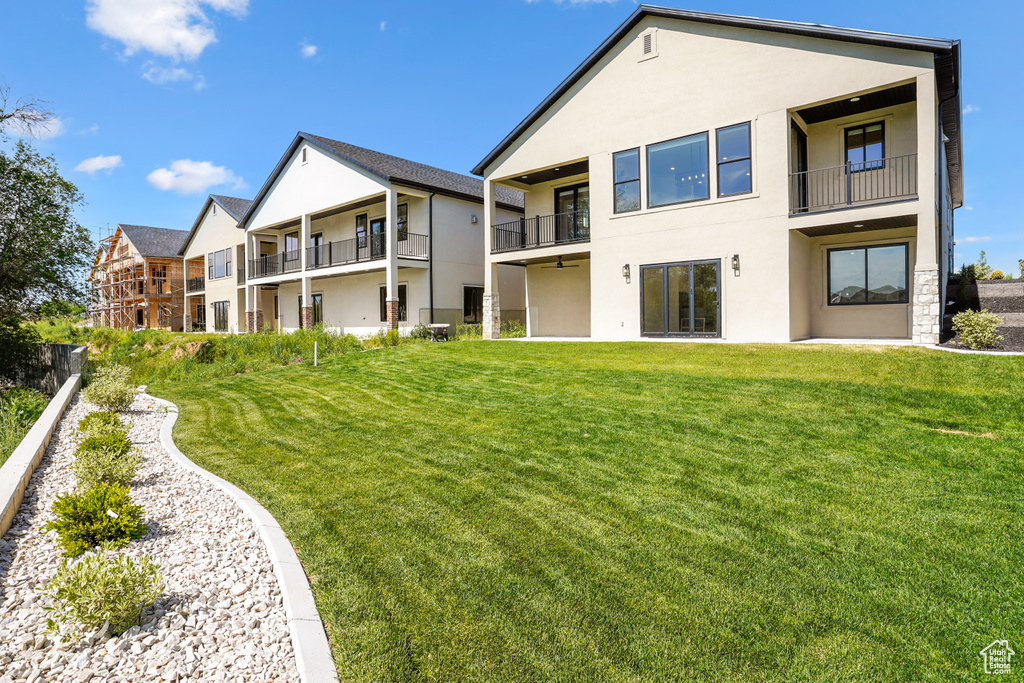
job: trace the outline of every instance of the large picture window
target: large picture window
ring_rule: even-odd
[[[614,153],[613,160],[614,188],[614,213],[621,213],[635,211],[641,209],[640,188],[640,148]]]
[[[890,304],[908,304],[908,245],[904,243],[828,250],[828,279],[829,305]]]
[[[708,133],[701,133],[653,145],[647,146],[647,167],[648,207],[655,207],[707,199],[709,198],[708,157]]]
[[[407,289],[405,284],[398,285],[399,311],[399,321],[403,322],[407,321]],[[387,299],[387,286],[380,286],[380,318],[381,322],[387,322],[387,309],[386,305]]]
[[[752,189],[751,139],[749,122],[737,125],[718,129],[716,133],[716,145],[718,196],[722,197],[750,193]]]
[[[884,133],[884,122],[877,123],[848,128],[845,131],[845,147],[846,161],[853,172],[883,168],[885,154]]]

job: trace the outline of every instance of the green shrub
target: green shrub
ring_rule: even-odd
[[[43,532],[56,531],[65,557],[74,557],[102,543],[108,542],[114,547],[125,546],[130,540],[141,538],[149,528],[143,522],[144,508],[131,502],[128,487],[118,483],[100,483],[85,491],[58,496],[52,505],[56,519],[46,523],[43,528]]]
[[[501,322],[501,336],[504,338],[522,338],[526,336],[526,329],[524,323],[516,319],[512,319]]]
[[[87,491],[102,482],[121,484],[127,487],[137,474],[142,462],[139,449],[131,448],[124,450],[119,446],[97,445],[98,437],[92,437],[77,448],[74,461],[71,468],[76,477],[79,491]]]
[[[1019,259],[1018,262],[1018,267],[1020,272],[1020,276],[1023,280],[1024,278],[1024,259]]]
[[[953,317],[952,326],[959,339],[959,343],[967,345],[972,349],[987,348],[994,346],[1004,338],[995,334],[997,327],[1004,321],[1001,317],[986,310],[978,312],[969,310],[960,312]]]
[[[53,633],[61,633],[61,626],[69,627],[64,630],[64,640],[83,636],[83,630],[93,631],[108,623],[114,635],[120,634],[139,621],[143,613],[156,599],[165,588],[158,568],[146,554],[137,561],[126,555],[109,555],[95,552],[72,564],[65,558],[54,576],[41,591],[53,604],[44,608],[51,613],[47,630]]]
[[[86,400],[108,411],[117,411],[126,410],[131,404],[135,397],[136,387],[131,381],[131,369],[126,366],[114,364],[100,369],[95,372],[88,386],[82,391]]]
[[[409,336],[413,339],[426,340],[430,339],[430,329],[427,325],[420,323],[411,329]]]
[[[995,269],[990,272],[988,279],[993,280],[1000,280],[1004,279],[1004,274],[1000,269]]]
[[[78,425],[78,429],[83,438],[114,432],[125,431],[130,428],[130,425],[125,423],[114,411],[95,411],[90,413],[80,420]]]
[[[375,334],[369,340],[373,346],[380,348],[397,346],[401,344],[401,337],[398,330],[394,329],[382,329]]]
[[[19,387],[0,393],[0,466],[14,450],[41,415],[47,406],[49,401],[45,395],[33,389]]]
[[[458,340],[470,340],[482,338],[482,326],[479,324],[456,324],[455,337]]]

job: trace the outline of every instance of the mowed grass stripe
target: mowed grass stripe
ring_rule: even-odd
[[[315,369],[308,364],[192,384],[157,383],[152,389],[182,407],[175,440],[196,461],[247,489],[279,517],[307,569],[344,680],[822,680],[971,679],[980,669],[977,651],[996,638],[1022,632],[1021,549],[1021,367],[1017,359],[961,356],[911,349],[645,344],[420,344],[343,356]]]

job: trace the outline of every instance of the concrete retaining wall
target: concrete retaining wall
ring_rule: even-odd
[[[32,428],[0,469],[0,536],[9,529],[21,504],[30,478],[41,459],[53,433],[71,399],[81,387],[81,374],[74,374],[66,380]]]

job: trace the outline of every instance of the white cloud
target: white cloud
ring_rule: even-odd
[[[379,25],[379,29],[382,33],[386,30],[386,21],[381,21]]]
[[[143,77],[150,82],[156,84],[164,84],[183,81],[189,81],[194,78],[193,74],[186,69],[178,67],[163,67],[148,61],[144,66]]]
[[[130,56],[141,50],[176,60],[193,60],[199,57],[205,48],[217,40],[213,25],[204,11],[204,7],[241,17],[247,12],[249,0],[88,0],[86,6],[86,23],[88,27],[123,44],[125,55]]]
[[[123,165],[121,155],[115,155],[107,156],[99,155],[98,156],[83,160],[74,169],[74,171],[85,172],[93,175],[100,171],[105,171],[109,174],[114,169]]]
[[[968,104],[962,110],[963,114],[967,114],[976,113],[982,109],[976,105]]]
[[[187,159],[173,161],[168,168],[159,168],[150,173],[147,177],[148,182],[154,187],[161,190],[172,190],[180,194],[186,194],[205,193],[209,188],[220,185],[230,184],[233,189],[243,189],[247,186],[242,178],[237,176],[229,169],[223,166],[214,166],[210,161],[195,161]]]
[[[318,46],[307,43],[305,40],[300,43],[300,54],[305,58],[311,58],[317,55],[318,50]]]
[[[83,135],[87,134],[92,135],[97,135],[100,129],[99,124],[95,123],[88,127],[78,132]]]
[[[957,243],[971,243],[986,242],[991,241],[992,238],[989,236],[972,236],[956,240]]]
[[[66,127],[64,121],[58,116],[53,116],[49,120],[37,124],[27,125],[17,120],[9,121],[9,130],[15,137],[26,138],[32,138],[38,140],[46,140],[58,137],[62,135],[66,132]]]

